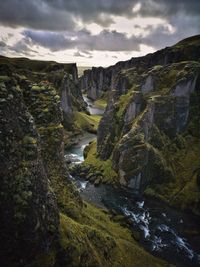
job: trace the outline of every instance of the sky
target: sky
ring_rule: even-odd
[[[89,0],[0,0],[0,54],[5,56],[14,57],[27,57],[32,59],[47,60],[51,60],[68,63],[75,62],[80,66],[107,66],[112,65],[119,61],[128,59],[144,55],[174,44],[182,39],[193,35],[200,34],[200,0]]]

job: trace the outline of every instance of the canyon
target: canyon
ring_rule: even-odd
[[[40,266],[57,267],[68,266],[93,267],[108,266],[112,267],[153,266],[200,266],[200,252],[198,246],[200,238],[199,220],[200,212],[200,121],[200,36],[193,36],[174,45],[143,57],[131,59],[106,68],[99,67],[84,71],[83,75],[79,78],[76,64],[63,64],[50,61],[36,61],[23,58],[7,58],[0,55],[0,144],[1,148],[0,161],[0,230],[0,254],[2,266],[15,267],[22,266],[31,267]],[[173,261],[171,252],[164,250],[165,239],[167,246],[176,247],[177,260]]]

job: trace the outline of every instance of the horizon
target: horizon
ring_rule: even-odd
[[[105,66],[95,66],[91,65],[91,66],[84,65],[80,65],[76,62],[62,62],[53,60],[43,59],[39,59],[26,57],[24,56],[8,57],[6,58],[17,59],[27,59],[37,61],[41,61],[52,62],[50,61],[60,64],[76,64],[78,69],[81,68],[85,69],[89,69],[93,67],[100,67],[107,68],[111,67],[120,62],[126,61],[131,59],[134,58],[144,57],[148,55],[148,54],[152,54],[163,49],[167,48],[169,46],[165,46],[153,52],[148,53],[141,56],[132,57],[126,60],[118,61],[114,64]],[[179,40],[174,44],[171,45],[173,46],[182,41],[186,39],[191,38],[197,36],[199,36],[199,34],[195,35],[189,36],[183,39]],[[4,56],[7,57],[5,55],[1,55],[0,53],[0,56]]]
[[[107,67],[115,64],[120,61],[125,61],[135,57],[145,56],[145,55],[175,44],[185,38],[199,34],[200,22],[200,3],[198,0],[186,1],[172,1],[142,0],[138,1],[132,0],[125,0],[122,5],[119,0],[115,1],[111,0],[106,1],[102,0],[93,2],[76,0],[60,1],[50,3],[46,0],[34,0],[30,2],[25,0],[19,2],[15,0],[8,0],[5,2],[0,3],[0,54],[9,57],[24,57],[35,60],[55,61],[59,63],[77,63],[77,67]]]

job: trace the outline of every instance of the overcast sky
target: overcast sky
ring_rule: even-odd
[[[60,62],[77,62],[79,66],[106,66],[114,64],[119,61],[146,54],[171,45],[186,37],[200,33],[200,0],[100,0],[2,0],[0,3],[0,54],[12,57],[18,57],[25,56],[33,59],[54,60]]]

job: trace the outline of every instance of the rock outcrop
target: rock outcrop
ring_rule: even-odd
[[[0,134],[1,138],[0,173],[1,177],[0,186],[0,200],[1,204],[0,213],[1,218],[0,222],[1,232],[0,237],[1,241],[0,248],[1,264],[4,266],[24,266],[31,261],[34,260],[37,255],[49,253],[59,243],[59,211],[69,214],[73,214],[73,207],[77,210],[81,208],[82,202],[76,190],[69,180],[69,175],[64,160],[64,129],[62,124],[63,118],[63,114],[60,103],[59,90],[54,85],[48,81],[48,77],[43,75],[37,74],[29,70],[27,76],[27,69],[17,69],[14,65],[10,64],[5,65],[1,64],[0,73],[0,117],[1,129]]]
[[[24,102],[22,92],[16,82],[12,78],[0,76],[0,122],[1,126],[0,137],[1,154],[0,155],[0,201],[1,205],[0,210],[0,226],[1,230],[0,237],[0,256],[2,266],[23,266],[38,254],[48,252],[54,246],[58,239],[58,233],[59,217],[57,203],[48,178],[42,156],[41,140],[36,128],[34,119]]]
[[[107,68],[103,68],[101,67],[97,68],[93,68],[90,70],[86,70],[83,75],[80,79],[80,85],[81,89],[87,93],[88,97],[94,100],[102,97],[106,92],[111,90],[116,89],[115,84],[116,77],[120,71],[134,67],[138,69],[138,71],[150,68],[156,65],[165,65],[177,62],[185,61],[190,60],[199,60],[200,56],[200,53],[198,48],[199,36],[195,36],[186,39],[182,41],[171,47],[167,47],[152,54],[149,54],[145,56],[131,59],[127,61],[123,61],[116,64]],[[149,88],[148,83],[152,83],[149,76],[146,86]]]
[[[104,161],[110,159],[112,160],[113,168],[118,174],[120,184],[130,188],[135,191],[142,192],[165,199],[185,208],[191,209],[196,213],[200,213],[198,206],[200,201],[200,193],[196,185],[196,178],[198,174],[198,164],[195,158],[199,158],[199,154],[194,147],[199,148],[200,141],[198,100],[199,96],[200,66],[199,58],[200,37],[195,37],[181,42],[174,47],[161,51],[157,52],[146,58],[135,59],[138,65],[129,69],[120,71],[113,82],[115,89],[111,90],[108,106],[101,121],[98,129],[97,148],[97,153],[99,158]],[[171,63],[174,59],[178,61],[184,59],[182,52],[186,50],[193,51],[191,54],[191,59],[196,61],[189,61],[190,54],[187,54],[187,61],[183,61],[176,63]],[[182,198],[186,193],[188,189],[188,196],[195,190],[196,196],[184,202]],[[184,165],[187,160],[187,155],[190,163],[190,171],[187,172]],[[176,56],[171,56],[176,47]],[[154,64],[160,62],[162,65],[149,66]],[[150,62],[143,68],[141,66],[146,62]],[[178,171],[180,168],[182,164],[182,172]],[[191,188],[187,185],[192,183]],[[193,157],[191,154],[193,148]],[[184,44],[187,44],[185,49]]]
[[[74,128],[75,116],[75,112],[82,111],[86,112],[87,110],[87,105],[84,101],[81,90],[80,89],[77,80],[72,79],[72,78],[69,74],[65,74],[63,77],[60,87],[61,103],[61,107],[63,111],[64,115],[64,125],[66,129],[71,130]]]
[[[60,89],[59,82],[64,80],[59,64],[50,66],[45,62],[34,62],[24,59],[4,59],[0,64],[0,146],[1,150],[0,159],[0,230],[0,255],[1,265],[7,267],[38,267],[45,266],[52,267],[75,266],[90,267],[113,266],[132,267],[133,262],[137,266],[145,267],[148,261],[148,266],[168,266],[161,260],[157,259],[146,252],[140,247],[131,235],[131,232],[120,225],[111,221],[108,211],[98,209],[90,204],[83,203],[77,191],[71,181],[64,161],[64,139],[63,112],[61,108]],[[48,71],[44,73],[37,69],[38,65]]]

